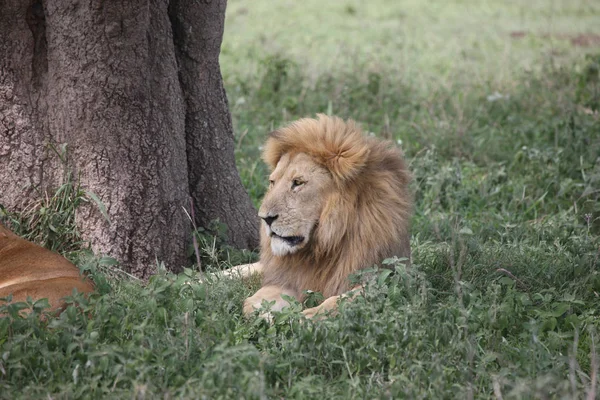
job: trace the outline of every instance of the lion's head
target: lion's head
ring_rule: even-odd
[[[261,261],[265,266],[265,281],[292,286],[300,290],[310,289],[320,291],[327,296],[336,294],[345,288],[348,275],[360,269],[369,267],[390,256],[410,257],[409,232],[409,220],[411,212],[411,198],[408,188],[410,177],[398,148],[391,143],[367,136],[350,120],[345,122],[339,118],[319,115],[317,119],[301,119],[272,133],[266,143],[263,158],[272,170],[269,189],[260,208],[259,215],[263,221],[261,232]]]
[[[264,199],[259,211],[259,215],[264,222],[263,228],[270,241],[271,250],[275,256],[282,256],[293,253],[305,247],[310,242],[311,236],[319,221],[325,201],[333,187],[333,180],[327,169],[316,162],[308,155],[304,153],[286,153],[279,160],[269,178],[270,188]]]

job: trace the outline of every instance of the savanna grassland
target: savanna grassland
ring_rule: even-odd
[[[146,285],[120,271],[113,259],[93,257],[78,240],[73,217],[78,204],[86,200],[84,191],[72,179],[47,198],[19,215],[0,210],[26,236],[66,255],[95,278],[99,294],[91,299],[73,298],[86,313],[71,307],[58,319],[38,320],[44,302],[29,305],[35,311],[24,319],[16,316],[19,306],[0,306],[10,316],[0,319],[0,398],[369,398],[504,398],[599,398],[600,389],[600,3],[594,1],[445,1],[389,0],[357,1],[229,0],[221,63],[235,128],[238,169],[255,205],[265,192],[267,171],[260,158],[261,145],[270,130],[299,117],[325,113],[354,118],[370,133],[396,141],[404,150],[412,171],[415,209],[412,227],[413,264],[410,269],[390,259],[396,270],[369,283],[364,296],[342,307],[341,315],[315,323],[302,320],[299,303],[275,316],[273,325],[241,317],[241,303],[259,284],[210,277],[202,284],[190,250],[190,268],[180,275],[169,274],[158,261],[156,274]],[[214,229],[197,232],[202,268],[215,271],[257,256],[221,246],[226,230],[216,223]],[[319,301],[316,293],[307,302]]]

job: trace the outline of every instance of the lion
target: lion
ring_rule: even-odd
[[[349,288],[349,275],[373,266],[386,258],[394,256],[405,258],[410,263],[410,238],[409,227],[412,210],[412,199],[409,189],[410,175],[404,162],[402,153],[393,143],[365,135],[354,121],[319,114],[317,119],[307,118],[301,119],[271,133],[265,144],[263,159],[270,168],[269,187],[258,214],[262,221],[260,259],[258,263],[234,267],[228,274],[237,273],[246,276],[256,273],[262,273],[262,287],[244,302],[243,311],[246,316],[253,314],[263,301],[275,302],[270,310],[279,311],[290,304],[281,296],[286,295],[303,302],[305,290],[321,292],[326,299],[321,305],[302,311],[309,318],[336,308],[338,298],[345,293],[352,297],[360,288]]]
[[[94,287],[90,280],[81,277],[79,270],[76,266],[63,257],[16,235],[0,223],[0,298],[5,298],[12,294],[12,302],[26,301],[28,296],[35,300],[47,297],[51,310],[58,311],[64,308],[65,303],[63,298],[72,294],[72,290],[76,288],[80,293],[89,293],[93,291]]]

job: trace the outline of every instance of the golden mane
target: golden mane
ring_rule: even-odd
[[[305,153],[331,173],[336,186],[334,192],[327,200],[308,245],[294,254],[275,256],[270,247],[271,238],[261,229],[261,262],[264,266],[264,285],[274,285],[321,291],[325,297],[338,295],[348,289],[348,275],[381,262],[384,258],[395,256],[410,258],[409,227],[412,205],[412,199],[408,188],[410,176],[403,160],[402,153],[393,143],[365,135],[352,120],[344,121],[340,118],[318,115],[318,119],[304,118],[273,132],[267,140],[263,154],[263,159],[271,169],[275,168],[281,157],[287,153]]]

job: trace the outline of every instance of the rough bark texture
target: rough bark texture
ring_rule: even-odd
[[[0,203],[15,207],[22,205],[23,199],[34,196],[34,189],[47,181],[57,182],[57,165],[49,156],[48,146],[54,143],[53,139],[46,130],[45,114],[47,106],[45,95],[47,86],[46,77],[47,67],[44,13],[41,4],[24,2],[16,0],[10,1],[0,0]]]
[[[179,70],[179,76],[186,103],[186,138],[190,192],[193,198],[196,209],[196,214],[202,226],[207,226],[216,217],[229,227],[228,235],[231,242],[237,247],[245,248],[255,246],[258,242],[258,219],[250,201],[239,201],[248,199],[235,166],[233,130],[219,64],[219,56],[223,33],[226,4],[226,0],[199,1],[171,0],[170,11]],[[223,132],[216,136],[214,132]]]
[[[231,124],[218,63],[218,57],[223,29],[225,1],[194,2],[180,7],[165,0],[134,0],[123,2],[48,0],[0,0],[0,203],[9,208],[18,208],[23,198],[32,198],[35,187],[54,187],[60,183],[61,166],[47,145],[68,144],[68,166],[81,180],[83,186],[98,195],[107,207],[110,223],[103,218],[94,205],[79,211],[78,222],[81,231],[97,251],[115,256],[135,275],[146,277],[154,271],[156,260],[165,261],[169,268],[176,270],[187,264],[185,249],[190,237],[190,225],[182,208],[189,209],[191,193],[197,208],[198,224],[203,227],[216,217],[229,225],[232,244],[242,247],[254,246],[257,242],[256,214],[235,170]]]

